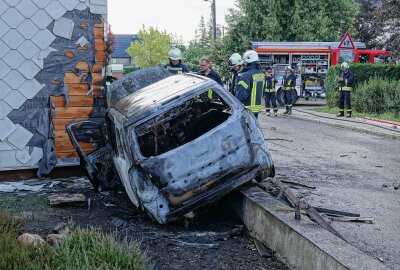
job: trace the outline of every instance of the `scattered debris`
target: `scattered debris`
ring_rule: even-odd
[[[379,257],[376,258],[381,262],[384,263],[384,259]]]
[[[350,155],[345,154],[344,155],[340,155],[340,157],[348,157]]]
[[[39,235],[35,234],[24,233],[18,237],[18,243],[22,246],[24,247],[29,246],[31,245],[35,247],[41,245],[45,243],[45,242]]]
[[[54,233],[62,235],[67,235],[70,231],[70,230],[67,223],[59,222],[61,223],[59,223],[54,227],[53,232]]]
[[[293,140],[291,140],[280,138],[271,138],[267,139],[263,139],[266,141],[282,141],[293,142]]]
[[[398,182],[394,182],[393,185],[395,190],[398,190],[400,186],[400,181]]]
[[[217,243],[212,244],[206,243],[193,243],[176,240],[171,240],[169,243],[176,246],[187,248],[192,248],[209,249],[217,249],[219,248],[219,244]]]
[[[181,235],[183,237],[197,237],[206,238],[210,240],[225,240],[232,237],[237,236],[239,236],[243,234],[245,230],[244,226],[240,226],[232,229],[228,231],[220,232],[194,232],[189,234]]]
[[[254,239],[254,243],[257,250],[260,254],[263,257],[270,258],[272,255],[268,250],[263,243],[256,239]]]
[[[321,217],[322,217],[327,220],[337,221],[348,222],[363,222],[372,224],[374,220],[374,218],[370,217],[360,217],[360,215],[351,213],[344,212],[333,210],[314,207],[319,213],[318,209],[328,210],[326,213],[322,211]],[[281,211],[295,212],[297,210],[293,208],[285,205],[276,205],[275,208],[276,210]],[[300,213],[304,215],[308,215],[306,211],[301,209]],[[343,215],[339,215],[339,213],[346,214],[350,215],[349,216]]]
[[[370,217],[350,217],[342,216],[338,216],[336,217],[332,217],[330,218],[334,221],[351,222],[363,222],[371,224],[374,223],[374,218]]]
[[[376,168],[383,168],[383,166],[381,165],[375,165]]]
[[[8,193],[18,191],[27,191],[38,192],[42,190],[45,186],[45,184],[34,185],[26,184],[23,182],[8,182],[0,184],[0,192]]]
[[[296,185],[299,186],[311,189],[316,189],[316,187],[305,183],[295,181],[285,180],[281,180],[281,182],[288,184]]]
[[[122,219],[117,217],[113,217],[111,221],[111,223],[117,227],[121,227],[123,228],[128,226],[129,224],[128,222]]]
[[[382,184],[382,187],[386,187],[384,188],[388,187],[388,184]]]
[[[309,218],[309,219],[315,222],[321,226],[323,228],[347,242],[344,237],[329,224],[326,220],[322,218],[315,208],[314,208],[304,200],[300,201],[288,188],[288,186],[287,186],[279,180],[275,179],[272,179],[271,182],[276,185],[280,189],[282,193],[287,199],[290,205],[294,208],[299,207],[302,211],[303,209]],[[265,189],[266,187],[261,183],[257,184],[260,188]]]
[[[81,206],[85,204],[85,196],[82,194],[69,194],[66,193],[62,194],[57,194],[48,196],[48,201],[50,206],[64,206],[81,205]]]
[[[33,212],[27,211],[23,211],[19,213],[14,216],[15,218],[16,219],[22,221],[34,220],[34,216]]]
[[[360,214],[347,212],[330,209],[319,207],[314,207],[318,212],[323,213],[324,213],[329,216],[341,216],[356,217],[360,217]]]
[[[104,203],[104,206],[109,207],[116,207],[117,205],[110,203]]]

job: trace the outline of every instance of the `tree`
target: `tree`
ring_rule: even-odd
[[[157,28],[151,27],[146,28],[143,25],[138,34],[139,40],[132,42],[130,46],[126,51],[131,57],[135,58],[138,66],[142,68],[147,67],[158,65],[168,60],[168,56],[170,48],[171,38],[164,30],[160,32]]]
[[[211,48],[213,47],[212,30],[212,26],[210,22],[207,25],[203,16],[202,15],[199,24],[195,32],[196,34],[194,40],[192,40],[186,49],[183,53],[184,62],[191,70],[195,72],[199,70],[199,60],[204,56],[209,56],[211,52]]]
[[[363,42],[370,48],[382,48],[383,46],[382,40],[380,38],[382,31],[382,23],[377,19],[378,11],[381,7],[381,0],[357,0],[359,7],[359,12],[357,16],[355,26],[356,30],[356,34],[355,36],[356,40]]]
[[[226,35],[222,40],[221,44],[213,44],[212,55],[221,61],[215,61],[215,63],[225,70],[227,70],[227,62],[230,55],[235,52],[242,53],[247,49],[251,49],[251,41],[325,41],[340,40],[344,33],[347,32],[354,34],[355,30],[354,23],[358,11],[358,7],[354,0],[339,0],[335,1],[315,0],[261,0],[257,1],[249,0],[236,0],[236,8],[230,9],[229,14],[225,17],[228,27]]]
[[[383,26],[381,30],[380,36],[386,48],[390,47],[397,55],[400,55],[400,22],[399,18],[400,10],[400,0],[383,0],[381,6],[377,12],[377,19],[379,23]]]

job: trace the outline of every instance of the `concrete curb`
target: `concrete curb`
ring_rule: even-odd
[[[276,252],[277,257],[293,269],[303,269],[310,270],[319,269],[323,270],[360,269],[371,270],[390,269],[377,260],[376,260],[332,234],[304,218],[300,221],[295,220],[293,213],[289,214],[276,210],[276,206],[283,203],[257,187],[249,187],[240,190],[244,197],[241,213],[242,218],[250,233],[253,237],[264,243],[267,247]]]
[[[361,122],[357,123],[345,121],[338,119],[332,117],[328,114],[313,112],[309,112],[297,109],[295,109],[295,112],[291,117],[296,119],[314,122],[327,125],[351,130],[359,132],[366,133],[386,137],[392,139],[400,139],[400,132],[392,131],[380,128],[375,126],[371,126],[364,124]],[[314,116],[308,113],[316,114]],[[296,112],[300,112],[300,114],[296,113]]]

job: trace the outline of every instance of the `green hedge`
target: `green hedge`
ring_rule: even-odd
[[[354,91],[356,94],[358,90],[358,86],[369,80],[371,78],[380,78],[386,80],[400,80],[400,65],[378,64],[351,64],[349,69],[353,72],[355,79],[355,87]],[[339,94],[338,87],[337,78],[340,72],[340,65],[329,67],[327,74],[326,83],[327,105],[330,107],[334,107],[338,105]],[[352,100],[355,100],[355,95],[352,95]]]
[[[358,85],[356,93],[354,95],[353,104],[356,111],[364,113],[373,113],[378,114],[387,113],[391,113],[398,116],[400,112],[400,80],[389,80],[375,76],[375,77],[369,79],[369,80]]]
[[[137,70],[141,68],[135,67],[124,67],[124,74],[128,74],[129,73]]]

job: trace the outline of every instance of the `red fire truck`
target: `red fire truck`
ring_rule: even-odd
[[[342,42],[252,42],[253,49],[258,52],[260,60],[262,66],[269,66],[273,67],[275,77],[278,81],[277,90],[277,100],[282,105],[284,104],[281,86],[282,77],[287,66],[291,66],[297,76],[296,90],[292,92],[294,104],[300,96],[306,98],[313,97],[324,97],[325,89],[324,85],[328,67],[332,65],[336,65],[344,61],[358,63],[371,63],[384,62],[390,54],[390,51],[380,50],[368,50],[363,42],[353,42],[347,32]]]

